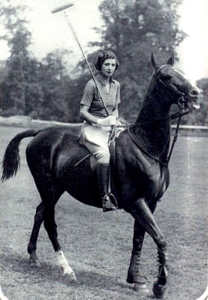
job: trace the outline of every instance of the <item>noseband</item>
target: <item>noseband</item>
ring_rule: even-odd
[[[181,113],[185,111],[185,103],[187,102],[186,98],[185,93],[181,92],[177,90],[174,90],[174,94],[174,95],[172,95],[169,90],[170,90],[170,86],[165,83],[159,76],[159,74],[163,68],[169,66],[167,65],[162,65],[156,72],[156,76],[159,83],[162,84],[165,89],[166,93],[173,99],[175,100],[175,97],[173,96],[176,95],[178,96],[177,104],[178,102],[179,109]],[[186,79],[182,87],[182,91],[183,90],[187,87],[188,83],[188,82]],[[159,89],[157,85],[157,89],[159,92]]]

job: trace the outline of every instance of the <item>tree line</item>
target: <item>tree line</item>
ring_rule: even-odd
[[[2,72],[0,80],[1,88],[1,98],[0,107],[2,116],[21,115],[27,115],[34,119],[53,120],[65,122],[80,122],[79,113],[79,104],[85,84],[91,77],[85,61],[80,61],[71,73],[68,72],[68,67],[65,62],[65,57],[73,57],[73,53],[67,50],[57,50],[48,54],[40,62],[29,49],[32,39],[31,33],[28,29],[28,23],[20,17],[27,8],[23,6],[1,5],[0,14],[4,21],[5,33],[0,38],[6,40],[10,49],[10,57],[2,63]],[[136,118],[147,86],[151,76],[152,70],[150,59],[151,52],[155,53],[158,61],[163,63],[181,42],[186,38],[186,34],[180,30],[178,25],[179,17],[177,13],[177,9],[182,0],[110,0],[103,0],[99,8],[104,24],[103,28],[95,28],[102,37],[101,42],[88,44],[88,60],[96,75],[94,65],[99,49],[110,49],[116,53],[120,62],[120,66],[114,76],[121,84],[121,93],[122,103],[120,107],[120,115],[132,123]],[[203,78],[198,81],[198,86],[204,90],[204,97],[200,111],[183,119],[183,123],[207,125],[207,102],[208,78]]]

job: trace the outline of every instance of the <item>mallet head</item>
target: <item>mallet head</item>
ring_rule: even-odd
[[[72,4],[67,4],[63,5],[54,9],[50,12],[55,13],[56,13],[66,9],[74,5]]]

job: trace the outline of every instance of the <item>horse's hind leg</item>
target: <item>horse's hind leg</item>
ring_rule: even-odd
[[[37,245],[37,241],[40,228],[42,223],[44,219],[44,205],[42,201],[38,206],[36,210],[36,213],[34,219],[34,224],[32,232],[28,246],[28,252],[30,255],[30,264],[33,265],[39,265],[37,258],[36,251]]]
[[[41,196],[42,202],[37,208],[34,225],[33,228],[30,240],[28,247],[28,251],[30,255],[30,260],[37,261],[36,252],[36,246],[39,230],[42,223],[44,220],[44,226],[48,234],[50,240],[57,255],[58,264],[64,269],[64,274],[68,274],[72,280],[76,281],[76,277],[74,272],[68,263],[64,255],[58,240],[58,236],[57,227],[55,220],[55,206],[64,191],[62,188],[58,188],[49,177],[47,178],[42,178],[42,181],[36,179],[36,185]]]
[[[37,246],[37,241],[41,225],[45,218],[45,199],[47,199],[48,195],[51,195],[51,198],[49,196],[49,199],[56,199],[55,200],[53,205],[55,205],[63,192],[64,191],[58,191],[60,190],[53,188],[54,192],[55,193],[51,192],[50,184],[47,184],[47,181],[39,176],[35,177],[35,179],[36,185],[42,199],[42,202],[37,206],[36,213],[34,219],[34,223],[30,239],[28,246],[28,252],[30,255],[30,264],[33,265],[39,265],[36,252]]]
[[[73,281],[77,281],[75,274],[73,270],[69,265],[67,260],[66,259],[58,241],[57,224],[56,226],[55,217],[55,206],[56,202],[49,202],[47,201],[45,206],[45,210],[44,225],[52,244],[57,255],[58,264],[62,267],[64,271],[64,275],[66,274],[70,276],[70,277]]]
[[[63,192],[54,187],[53,190],[51,187],[50,180],[46,180],[46,178],[39,176],[35,175],[37,176],[34,176],[36,185],[41,197],[42,201],[37,207],[36,212],[34,219],[34,223],[30,239],[28,246],[28,252],[30,255],[30,264],[33,265],[39,265],[36,253],[37,245],[37,241],[41,225],[45,218],[45,198],[46,200],[49,196],[49,199],[55,199],[53,206],[54,205],[55,205],[58,200]]]

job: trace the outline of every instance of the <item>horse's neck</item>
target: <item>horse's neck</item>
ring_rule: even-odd
[[[159,95],[155,82],[152,80],[150,84],[149,88],[146,93],[141,109],[136,121],[137,125],[134,130],[134,133],[138,138],[143,140],[143,146],[147,147],[147,150],[158,154],[167,155],[169,147],[170,133],[170,121],[169,117],[170,111],[170,106],[167,100],[163,96],[162,94]]]
[[[168,97],[163,90],[158,91],[158,90],[156,82],[155,77],[153,76],[150,83],[143,102],[141,109],[136,122],[152,122],[159,120],[164,119],[169,116],[170,108],[170,104],[168,100]]]

